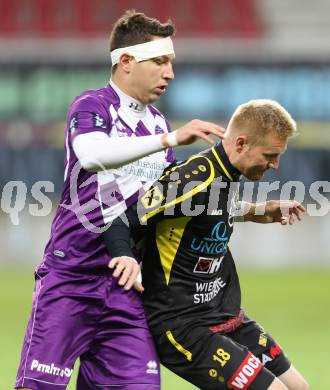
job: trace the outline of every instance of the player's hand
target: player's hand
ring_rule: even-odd
[[[284,200],[285,201],[275,200],[271,201],[267,201],[265,205],[265,210],[264,217],[262,223],[273,223],[275,222],[280,223],[283,225],[288,225],[286,224],[293,225],[297,219],[297,221],[302,221],[302,215],[305,211],[305,207],[296,201]],[[257,208],[261,206],[257,205]]]
[[[203,139],[207,142],[212,145],[215,143],[213,139],[208,136],[212,134],[222,139],[224,138],[225,129],[213,123],[199,120],[198,119],[194,119],[183,126],[176,130],[176,140],[179,145],[185,145],[190,144],[197,140],[197,138]]]
[[[139,265],[135,259],[131,257],[125,256],[116,257],[112,258],[108,265],[109,269],[113,269],[113,276],[119,278],[118,284],[126,290],[131,289],[133,285],[137,291],[143,293],[144,289],[141,283],[141,270]]]

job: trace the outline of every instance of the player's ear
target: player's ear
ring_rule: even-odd
[[[124,53],[120,58],[120,64],[125,73],[130,73],[132,69],[134,57],[131,56],[131,55]]]
[[[240,135],[236,137],[235,144],[236,152],[239,153],[243,152],[246,147],[247,147],[248,143],[248,141],[247,136],[243,135]]]

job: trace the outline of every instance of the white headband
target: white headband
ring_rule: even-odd
[[[120,57],[124,54],[128,54],[134,57],[137,62],[143,61],[149,59],[166,55],[175,55],[174,50],[173,43],[170,37],[165,38],[157,39],[144,43],[117,49],[111,51],[111,55],[112,67],[120,62]]]

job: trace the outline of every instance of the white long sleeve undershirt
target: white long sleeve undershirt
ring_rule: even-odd
[[[92,132],[78,135],[73,142],[73,149],[81,165],[85,170],[95,172],[105,169],[109,169],[116,168],[146,156],[164,149],[161,140],[162,134],[138,137],[108,137],[108,135],[102,132]]]

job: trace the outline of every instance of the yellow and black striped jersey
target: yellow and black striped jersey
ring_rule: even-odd
[[[238,314],[240,309],[240,288],[234,262],[228,248],[228,243],[233,230],[234,214],[237,206],[239,173],[230,163],[221,143],[200,154],[192,156],[185,162],[168,168],[160,179],[141,197],[136,206],[126,212],[132,228],[142,231],[145,238],[145,246],[143,256],[143,283],[145,290],[143,295],[146,312],[152,333],[159,333],[185,324],[206,324],[210,326],[219,324]],[[116,221],[104,236],[112,256],[131,255],[129,251],[124,249],[115,231]]]

